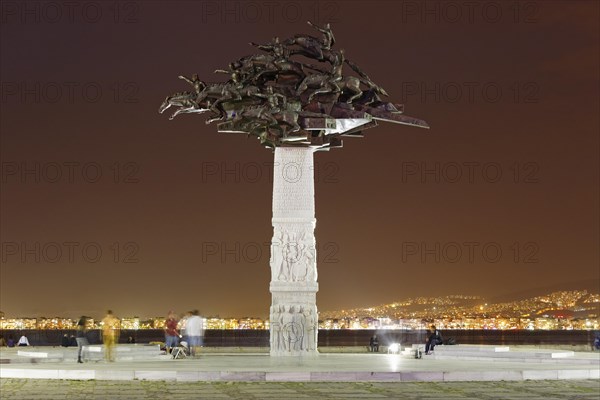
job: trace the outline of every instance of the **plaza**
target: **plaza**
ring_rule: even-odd
[[[0,165],[1,186],[0,345],[0,399],[363,399],[600,400],[600,297],[598,209],[599,3],[581,0],[484,2],[412,1],[204,1],[50,2],[2,1]]]
[[[541,380],[575,380],[600,379],[600,358],[598,352],[574,352],[570,351],[528,348],[510,348],[502,346],[438,346],[433,355],[417,359],[411,356],[412,347],[399,354],[349,353],[321,353],[314,357],[269,357],[267,349],[235,348],[207,349],[197,358],[174,359],[169,355],[162,354],[157,348],[152,354],[146,349],[154,347],[142,346],[117,354],[117,362],[107,363],[100,358],[77,365],[74,349],[38,348],[25,351],[17,349],[3,349],[1,355],[0,378],[24,379],[89,380],[126,381],[143,380],[183,382],[401,382],[512,381]]]
[[[22,357],[17,355],[18,349],[2,349],[0,371],[0,390],[3,398],[48,400],[69,398],[102,399],[145,399],[150,398],[191,399],[258,399],[275,398],[298,399],[453,399],[508,400],[541,399],[575,399],[588,400],[599,399],[600,373],[598,353],[559,351],[524,348],[511,351],[492,351],[491,346],[476,357],[472,347],[465,346],[462,358],[456,349],[445,355],[439,349],[435,355],[416,360],[400,354],[344,353],[322,353],[315,357],[304,358],[270,357],[268,348],[254,349],[208,349],[198,358],[173,359],[166,355],[156,355],[143,360],[120,360],[116,362],[92,361],[81,364],[75,363],[72,349],[37,348],[32,351],[50,355],[63,353],[64,359]]]

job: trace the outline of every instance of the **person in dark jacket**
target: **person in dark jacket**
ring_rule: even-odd
[[[77,324],[76,341],[78,347],[78,351],[77,356],[78,356],[77,363],[83,363],[82,356],[82,350],[83,346],[89,345],[89,343],[86,335],[87,331],[87,317],[82,315]]]
[[[443,343],[443,340],[441,334],[434,325],[431,325],[431,328],[429,337],[426,344],[425,351],[425,355],[429,355],[431,351],[433,351],[435,346]]]
[[[63,337],[62,336],[61,345],[63,347],[69,347],[70,342],[69,339],[68,334],[65,333]]]
[[[370,342],[370,351],[373,352],[379,352],[379,342],[376,334],[375,334],[371,337]]]

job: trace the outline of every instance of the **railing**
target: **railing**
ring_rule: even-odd
[[[441,330],[444,339],[454,338],[457,344],[531,345],[587,345],[593,342],[596,332],[592,331],[538,330]],[[427,335],[426,330],[319,330],[318,341],[318,346],[367,346],[372,335],[376,333],[382,346],[394,343],[408,344],[413,343],[424,343]],[[269,332],[265,330],[206,330],[204,344],[210,347],[269,347]],[[6,339],[12,335],[15,343],[24,333],[32,346],[60,346],[62,338],[65,333],[69,336],[76,334],[75,330],[1,330],[0,334]],[[126,343],[129,336],[133,337],[137,343],[164,342],[164,331],[160,329],[151,330],[120,330],[119,343]],[[87,333],[88,340],[92,344],[101,342],[101,330],[92,330]]]

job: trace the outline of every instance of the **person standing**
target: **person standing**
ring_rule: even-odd
[[[77,361],[79,363],[83,363],[82,358],[82,354],[83,346],[89,345],[87,338],[87,316],[81,316],[77,324],[76,341],[78,349],[77,356],[78,356]]]
[[[379,352],[379,342],[376,334],[375,334],[371,337],[370,341],[370,345],[369,345],[371,353],[372,352]]]
[[[195,356],[199,354],[199,349],[202,345],[203,329],[204,331],[203,320],[199,315],[199,310],[195,310],[191,312],[191,316],[187,319],[185,327],[185,331],[188,339],[188,343],[190,350],[190,355]]]
[[[170,354],[172,348],[177,347],[178,345],[180,335],[177,329],[178,323],[176,315],[170,310],[165,323],[165,345],[167,354]]]
[[[115,361],[114,352],[114,347],[117,339],[119,335],[119,320],[113,316],[112,310],[108,310],[106,315],[102,322],[102,330],[103,342],[105,346],[105,359],[110,362]]]

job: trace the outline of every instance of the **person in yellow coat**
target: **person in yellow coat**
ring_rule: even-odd
[[[106,315],[102,321],[102,333],[103,341],[105,348],[105,359],[110,362],[115,361],[114,352],[114,347],[117,340],[119,336],[120,325],[120,321],[114,316],[111,310],[108,310]]]

